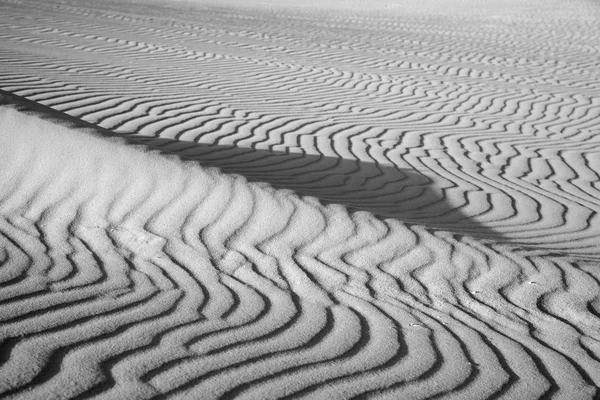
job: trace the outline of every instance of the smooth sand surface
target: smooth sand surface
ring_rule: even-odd
[[[204,2],[9,1],[0,3],[0,220],[0,398],[21,399],[279,398],[496,399],[592,399],[600,397],[600,283],[600,5],[592,1],[377,1],[377,8],[361,1],[308,3],[300,7],[278,0],[252,4]]]

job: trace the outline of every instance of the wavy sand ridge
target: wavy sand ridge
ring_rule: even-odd
[[[349,214],[342,206],[322,206],[318,201],[193,164],[80,131],[71,130],[3,107],[0,112],[0,228],[1,256],[0,279],[0,395],[4,398],[156,398],[164,394],[174,398],[511,398],[549,398],[590,399],[600,391],[600,275],[596,264],[541,252],[531,255],[471,238],[409,225],[390,219],[381,221],[365,211]]]
[[[382,215],[459,232],[590,255],[599,254],[600,166],[600,88],[598,4],[589,1],[461,2],[429,2],[402,2],[401,6],[371,13],[353,11],[325,13],[308,9],[196,6],[94,2],[13,1],[0,4],[5,19],[0,23],[0,88],[117,132],[214,145],[199,151],[171,143],[166,147],[181,155],[206,161],[248,177]],[[262,150],[293,157],[267,157]],[[297,154],[307,155],[299,164]]]

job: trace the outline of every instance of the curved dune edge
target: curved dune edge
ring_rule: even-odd
[[[122,140],[89,136],[3,107],[0,112],[0,257],[0,395],[4,398],[151,398],[162,394],[179,398],[350,398],[361,395],[376,398],[488,398],[532,398],[544,395],[582,399],[597,396],[600,383],[600,273],[595,264],[547,254],[529,255],[505,247],[390,220],[381,221],[366,212],[350,214],[341,206],[323,206],[315,200],[190,163],[123,144]]]
[[[582,0],[473,1],[451,0],[357,0],[292,2],[288,0],[168,1],[22,0],[0,3],[0,89],[120,134],[204,144],[234,150],[210,153],[214,165],[237,172],[250,170],[248,177],[352,207],[445,230],[597,258],[600,253],[600,117],[599,18],[597,2]],[[275,175],[270,159],[248,157],[259,152],[287,152],[312,156],[299,174],[296,162],[280,162]],[[204,158],[184,147],[180,156]],[[341,10],[324,12],[330,6]]]

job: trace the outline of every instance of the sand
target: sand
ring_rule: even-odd
[[[14,1],[0,3],[0,256],[0,397],[14,399],[286,398],[503,399],[551,398],[591,400],[600,396],[600,52],[600,7],[590,1],[544,2],[441,1],[309,2],[301,7],[281,0],[270,0],[250,5],[233,2],[54,2]]]

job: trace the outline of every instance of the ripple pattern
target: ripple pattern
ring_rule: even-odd
[[[585,254],[597,254],[600,231],[599,209],[600,87],[598,8],[595,2],[574,0],[497,4],[453,0],[454,8],[432,0],[390,8],[385,13],[342,11],[326,13],[308,9],[159,5],[107,1],[102,7],[91,1],[36,2],[27,0],[3,2],[0,6],[5,19],[0,24],[0,88],[123,135],[138,135],[214,146],[211,157],[196,154],[196,158],[261,181],[385,216],[463,233]],[[297,162],[284,163],[275,175],[271,161],[257,156],[248,169],[248,151],[240,160],[224,147],[238,153],[240,149],[309,156],[301,173],[293,174]],[[348,169],[331,170],[331,162],[353,162],[357,175],[347,180]],[[176,144],[172,150],[189,156],[189,150]],[[434,192],[421,197],[422,181]],[[403,170],[416,172],[416,179],[404,179]]]
[[[0,280],[0,396],[12,399],[59,398],[328,398],[568,398],[591,399],[600,394],[600,277],[596,261],[539,251],[522,250],[390,219],[381,220],[366,212],[349,213],[339,205],[322,206],[318,201],[193,164],[55,125],[6,109],[0,112],[3,149],[0,153],[0,215],[1,271]]]
[[[583,0],[507,2],[452,0],[453,7],[439,0],[389,2],[386,12],[345,8],[330,12],[308,8],[113,1],[57,1],[9,0],[0,2],[0,103],[19,103],[0,107],[0,398],[13,399],[406,399],[596,399],[600,397],[600,50],[600,8],[596,2]]]

